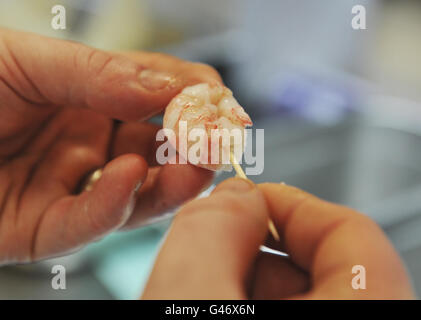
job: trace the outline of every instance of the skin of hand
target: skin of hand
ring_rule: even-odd
[[[186,86],[202,82],[222,82],[217,72],[207,65],[187,62],[164,54],[140,52],[119,54],[102,51],[78,44],[0,28],[0,264],[29,262],[70,252],[118,228],[133,228],[150,216],[177,206],[193,197],[212,181],[212,172],[189,165],[170,165],[158,166],[155,159],[156,143],[155,134],[161,127],[144,121],[152,116],[161,113],[172,98]],[[91,171],[105,166],[103,175],[91,191],[77,194],[77,186]]]
[[[208,198],[194,200],[183,206],[176,216],[158,257],[142,296],[143,299],[356,299],[412,299],[414,295],[405,269],[397,253],[380,228],[369,218],[348,208],[326,202],[299,189],[282,184],[265,183],[257,186],[245,180],[234,178],[222,182]],[[352,268],[355,264],[364,266],[366,273],[366,289],[355,290],[352,286]],[[281,237],[280,243],[271,242],[267,236],[267,220],[270,215]],[[266,244],[288,253],[290,257],[283,257],[259,251],[259,245]]]

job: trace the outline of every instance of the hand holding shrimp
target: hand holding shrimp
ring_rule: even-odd
[[[197,195],[212,180],[212,172],[190,165],[175,166],[169,165],[158,166],[154,161],[157,124],[142,122],[152,115],[160,113],[183,87],[199,82],[221,82],[218,73],[206,65],[188,62],[163,54],[143,52],[120,54],[98,50],[81,44],[0,28],[0,235],[0,264],[34,261],[72,251],[121,227],[134,228],[151,216],[167,212]],[[80,186],[87,176],[97,168],[102,168],[102,175],[89,191],[81,192]],[[112,119],[127,121],[118,123]]]

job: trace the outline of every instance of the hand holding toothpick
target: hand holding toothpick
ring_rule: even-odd
[[[230,160],[232,165],[236,172],[238,177],[251,181],[248,179],[242,168],[237,161],[232,151],[230,154]],[[269,217],[268,223],[268,227],[273,237],[276,241],[280,241],[280,238],[275,226],[272,220]]]

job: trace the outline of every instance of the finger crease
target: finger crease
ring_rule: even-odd
[[[348,221],[350,221],[346,218],[343,218],[333,222],[324,228],[322,234],[319,239],[315,242],[315,247],[313,251],[313,254],[310,261],[311,261],[311,270],[313,270],[317,255],[318,254],[320,249],[332,234],[334,232],[341,227]],[[332,274],[332,270],[338,270],[341,265],[336,265],[323,271],[317,278],[323,278],[323,276],[327,273]]]
[[[44,105],[47,101],[44,96],[39,89],[26,73],[16,57],[6,44],[5,45],[4,47],[7,52],[11,58],[16,67],[20,72],[24,78],[31,87],[34,92],[38,95],[40,101],[31,101],[30,99],[26,98],[25,100],[29,101],[33,104],[38,105]]]
[[[33,164],[30,169],[29,169],[25,179],[21,190],[18,195],[17,202],[17,210],[15,211],[19,212],[23,196],[29,187],[34,177],[37,170],[40,166],[40,165],[57,141],[59,141],[62,135],[63,134],[57,134],[47,147]]]
[[[290,208],[285,215],[284,234],[286,233],[292,221],[292,219],[294,215],[294,213],[298,212],[300,208],[301,208],[305,205],[308,200],[313,198],[313,197],[309,195],[299,201]],[[272,212],[274,211],[272,210],[271,210]]]
[[[107,65],[111,64],[110,63],[113,59],[112,55],[111,57],[110,55],[105,61],[102,66],[98,69],[98,73],[96,74],[101,74],[103,72]]]

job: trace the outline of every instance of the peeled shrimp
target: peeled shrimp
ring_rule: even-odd
[[[229,89],[221,85],[211,85],[204,83],[187,87],[171,101],[165,111],[163,125],[165,129],[171,129],[175,134],[177,142],[175,146],[180,155],[195,165],[211,170],[231,170],[231,166],[229,163],[229,153],[235,149],[236,158],[240,158],[244,150],[245,128],[252,125],[252,121],[248,115],[238,103]],[[200,147],[207,151],[200,155],[200,161],[193,163],[189,157],[190,153],[193,149],[198,147],[197,142],[189,139],[191,133],[199,131],[197,129],[201,130],[205,136],[202,141]],[[229,139],[229,144],[220,143],[219,139],[215,140],[211,138],[216,131],[233,132],[237,129],[241,131],[241,141],[236,140],[234,142],[231,136]],[[186,148],[182,149],[179,142],[182,138],[187,140]],[[186,131],[182,134],[182,125],[186,127]],[[212,158],[213,153],[218,155]],[[228,152],[228,161],[226,157]]]

